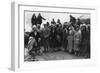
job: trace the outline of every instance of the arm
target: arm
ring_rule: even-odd
[[[45,20],[46,20],[46,19],[41,16],[42,19]]]

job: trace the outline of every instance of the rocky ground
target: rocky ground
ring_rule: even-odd
[[[85,58],[78,56],[73,55],[75,54],[69,54],[71,53],[60,51],[56,51],[58,52],[51,52],[43,53],[43,54],[39,56],[40,55],[35,56],[35,60],[38,61],[42,61],[55,60],[65,60],[78,59],[83,59]],[[32,61],[32,59],[30,55],[26,55],[28,56],[25,56],[25,61]]]
[[[66,52],[59,51],[59,52],[50,53],[46,53],[40,56],[36,56],[36,59],[39,60],[46,60],[44,61],[53,60],[63,60],[76,59],[82,59],[84,58],[80,57],[70,54]]]

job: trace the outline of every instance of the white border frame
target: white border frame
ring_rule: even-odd
[[[93,43],[95,39],[94,39],[93,35],[94,37],[93,33],[95,33],[94,27],[95,28],[94,24],[96,24],[96,9],[95,7],[83,6],[70,5],[66,5],[66,7],[52,6],[46,6],[38,5],[34,5],[31,3],[23,3],[13,2],[11,8],[12,6],[12,16],[11,21],[12,19],[11,23],[12,22],[12,47],[11,54],[12,52],[11,61],[11,69],[15,71],[22,70],[43,69],[47,69],[48,67],[50,68],[54,68],[58,67],[56,68],[67,67],[71,67],[75,66],[73,67],[80,66],[87,66],[96,65],[96,52],[94,48],[95,48],[95,44],[94,46],[95,43]],[[23,27],[24,29],[23,25],[19,25],[21,24],[24,24],[23,19],[24,21],[23,16],[23,11],[26,10],[31,10],[31,8],[33,9],[33,8],[38,10],[38,9],[49,11],[47,10],[60,11],[58,10],[62,11],[66,11],[66,9],[71,12],[77,12],[86,13],[90,13],[91,15],[91,41],[92,42],[91,45],[91,59],[75,60],[60,60],[60,62],[58,61],[46,61],[32,62],[28,62],[26,63],[22,61],[24,61],[23,54],[24,51],[21,49],[19,48],[23,48],[24,50],[23,41],[24,41],[23,38],[24,34],[23,36],[23,29],[24,31]],[[32,5],[33,7],[31,7]]]

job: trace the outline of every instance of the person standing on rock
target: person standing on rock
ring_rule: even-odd
[[[37,25],[37,21],[36,16],[37,15],[33,14],[31,20],[32,25],[32,29],[33,29],[33,25]]]
[[[40,13],[39,14],[37,18],[37,24],[41,24],[40,25],[42,24],[42,20],[46,20],[46,19],[42,17]]]

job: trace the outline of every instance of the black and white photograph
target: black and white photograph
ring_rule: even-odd
[[[59,6],[61,5],[36,5],[33,3],[22,3],[18,2],[20,3],[13,3],[12,10],[12,39],[11,62],[11,66],[12,70],[16,71],[23,70],[40,70],[52,69],[57,69],[57,70],[62,68],[68,69],[74,67],[80,67],[78,68],[84,67],[91,66],[96,64],[97,52],[98,52],[95,46],[96,44],[95,40],[98,35],[96,35],[96,25],[96,8],[87,6],[68,5],[62,6],[64,5]]]
[[[91,39],[90,41],[91,21],[91,14],[87,13],[68,12],[63,12],[45,11],[24,10],[24,60],[25,62],[40,61],[60,60],[65,60],[82,59],[89,59],[91,58],[91,54],[90,49],[91,51],[90,43]]]

